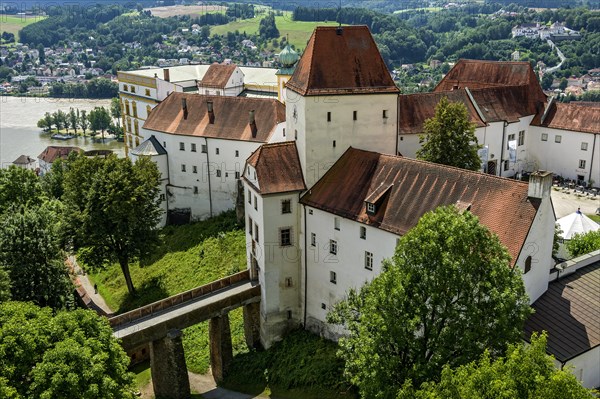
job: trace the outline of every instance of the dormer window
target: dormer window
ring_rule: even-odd
[[[366,209],[368,214],[375,214],[376,212],[376,205],[373,203],[367,202],[366,205]]]

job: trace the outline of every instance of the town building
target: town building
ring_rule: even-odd
[[[83,150],[77,147],[71,146],[48,146],[38,157],[40,175],[43,175],[51,169],[52,163],[58,159],[67,159],[67,158],[71,152],[83,152]]]
[[[13,160],[13,165],[24,169],[35,170],[36,168],[36,161],[35,159],[25,155],[20,155],[14,162]]]

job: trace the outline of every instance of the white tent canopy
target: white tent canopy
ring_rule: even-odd
[[[600,230],[600,225],[582,213],[578,209],[578,211],[557,220],[557,221],[563,233],[561,234],[562,238],[566,240],[570,240],[575,234],[583,234],[591,231],[595,231]]]

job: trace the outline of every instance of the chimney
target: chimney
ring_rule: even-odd
[[[207,107],[208,111],[209,121],[210,124],[214,124],[215,117],[213,109],[213,102],[211,101],[207,101]]]
[[[253,139],[254,137],[255,139],[257,132],[257,128],[255,120],[255,110],[251,110],[250,112],[249,110],[249,123],[251,130]]]
[[[458,90],[459,89],[459,85],[458,84],[454,84],[452,90]]]
[[[545,199],[549,198],[551,194],[552,182],[552,172],[540,170],[532,173],[529,178],[528,195],[529,198]]]
[[[164,70],[163,68],[164,80],[168,82],[170,81],[170,72],[168,68],[165,68]]]
[[[186,98],[182,98],[182,105],[183,115],[184,119],[187,119],[188,113],[187,100]]]

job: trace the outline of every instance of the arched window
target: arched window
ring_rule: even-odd
[[[135,134],[138,135],[139,135],[139,127],[138,120],[134,120],[134,124]]]
[[[130,133],[132,132],[131,123],[131,118],[128,117],[127,120],[127,129]]]
[[[133,148],[133,138],[130,134],[129,136],[129,144],[130,148]]]
[[[136,147],[140,145],[140,141],[139,137],[136,137],[135,142],[136,140]]]
[[[130,115],[130,111],[129,102],[128,100],[125,100],[125,113],[128,115]]]
[[[531,270],[532,258],[531,256],[528,256],[525,261],[525,265],[524,274],[528,273]]]
[[[137,118],[137,105],[135,101],[132,102],[133,112],[133,116]]]
[[[147,116],[149,116],[152,109],[150,105],[147,105],[146,109],[147,113]]]

